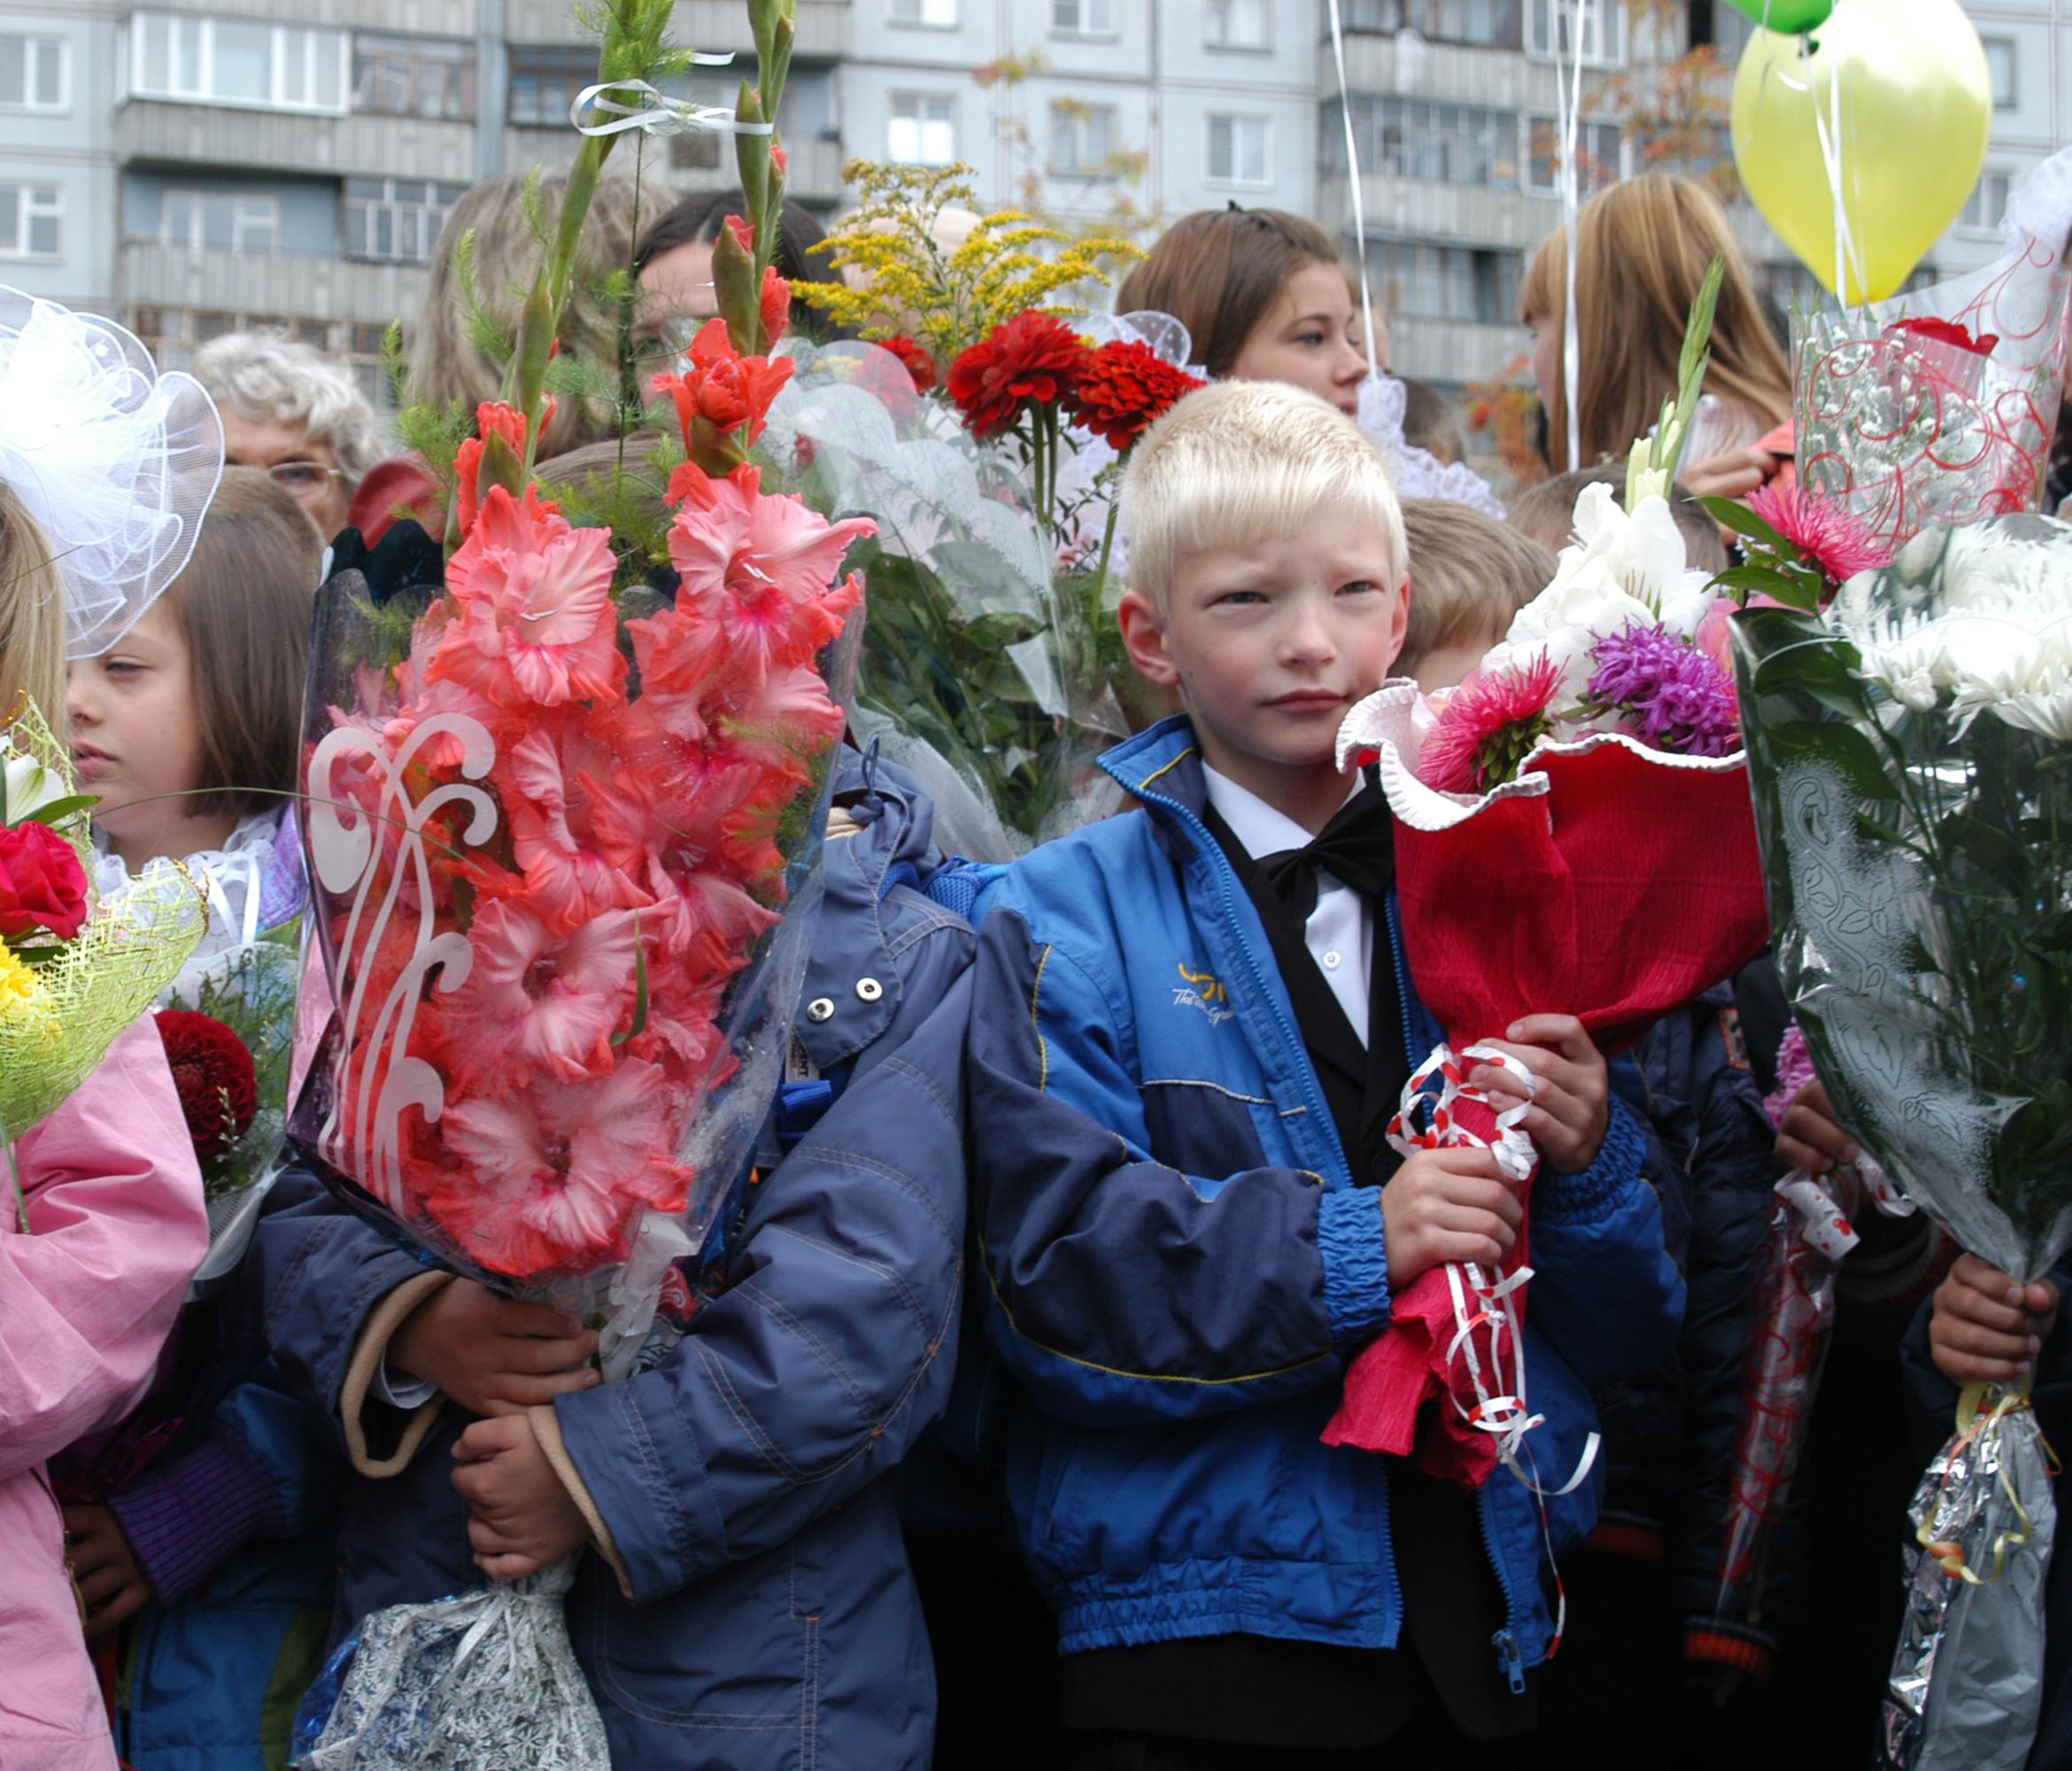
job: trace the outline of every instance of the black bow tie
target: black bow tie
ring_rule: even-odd
[[[1279,895],[1304,924],[1318,903],[1319,873],[1326,873],[1352,889],[1379,899],[1389,888],[1393,878],[1392,816],[1384,793],[1371,784],[1336,813],[1322,832],[1303,847],[1261,857],[1256,863]]]

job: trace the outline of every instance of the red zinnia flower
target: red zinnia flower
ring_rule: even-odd
[[[1815,563],[1836,588],[1860,571],[1880,568],[1890,563],[1890,553],[1875,541],[1866,526],[1836,503],[1810,492],[1799,484],[1785,485],[1774,480],[1756,490],[1745,500],[1750,510]]]
[[[907,370],[916,393],[926,393],[937,384],[939,376],[937,366],[923,346],[911,337],[901,335],[880,341],[880,347],[896,358]]]
[[[223,1158],[251,1124],[258,1106],[256,1072],[252,1056],[238,1035],[222,1022],[197,1011],[165,1010],[155,1016],[197,1159],[205,1166]]]
[[[1160,357],[1149,346],[1138,340],[1115,340],[1091,352],[1065,402],[1071,417],[1120,453],[1127,452],[1148,428],[1187,393],[1204,384]]]
[[[950,367],[947,388],[973,435],[983,441],[1011,429],[1032,404],[1061,402],[1072,389],[1092,352],[1071,328],[1050,314],[1030,309],[997,326],[985,339],[963,352]]]
[[[1532,661],[1488,673],[1473,673],[1453,691],[1421,751],[1417,768],[1419,777],[1435,791],[1463,793],[1484,792],[1514,777],[1526,757],[1552,727],[1549,707],[1562,684],[1562,673],[1543,653]]]

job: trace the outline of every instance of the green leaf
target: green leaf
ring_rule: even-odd
[[[1857,726],[1842,721],[1798,720],[1782,723],[1764,728],[1760,741],[1772,751],[1821,762],[1834,769],[1852,793],[1864,800],[1897,800],[1899,793],[1888,773],[1884,758],[1870,738]]]
[[[48,802],[26,814],[22,822],[39,822],[54,827],[100,803],[100,795],[79,794]]]
[[[1804,558],[1798,549],[1743,503],[1724,498],[1706,497],[1698,500],[1706,512],[1723,527],[1774,552],[1794,560]]]
[[[1767,596],[1793,609],[1813,614],[1818,610],[1824,581],[1816,575],[1776,563],[1762,562],[1731,568],[1715,576],[1707,588]]]
[[[636,960],[636,994],[631,1023],[625,1032],[612,1035],[610,1044],[615,1048],[622,1047],[645,1032],[649,1017],[649,991],[644,945],[639,940],[638,919],[636,913],[635,923]]]

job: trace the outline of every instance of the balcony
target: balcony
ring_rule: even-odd
[[[1502,374],[1510,363],[1530,349],[1530,337],[1521,326],[1483,324],[1460,321],[1391,316],[1388,321],[1389,367],[1397,375],[1455,386],[1484,382]]]
[[[472,123],[370,115],[331,117],[132,99],[117,112],[117,159],[124,165],[236,167],[280,174],[415,178],[469,184],[477,175]]]
[[[680,44],[707,52],[733,51],[752,56],[754,45],[745,8],[738,0],[676,0],[671,38]],[[835,60],[843,54],[847,38],[848,0],[800,0],[797,9],[793,56],[795,61]],[[509,0],[506,21],[506,35],[514,43],[545,43],[584,41],[574,25],[568,0]]]
[[[1394,38],[1362,35],[1346,40],[1347,85],[1350,90],[1501,109],[1555,112],[1558,104],[1558,76],[1552,62],[1528,58],[1516,50],[1435,43],[1422,44],[1406,56]],[[1623,70],[1583,70],[1583,112],[1590,115],[1595,91]],[[1331,57],[1319,58],[1318,97],[1326,101],[1338,96],[1338,82]]]
[[[815,137],[785,142],[788,160],[788,195],[814,208],[833,206],[844,196],[840,171],[845,157],[841,142]],[[668,187],[687,190],[718,187],[738,188],[731,137],[712,136],[711,165],[686,166],[671,148],[682,139],[659,135],[648,143],[643,161],[649,180],[660,180]],[[506,131],[504,169],[520,174],[538,165],[551,174],[565,172],[571,161],[577,139],[573,130],[516,127]],[[630,140],[623,137],[607,164],[608,174],[630,177],[636,155]]]
[[[392,319],[413,324],[422,305],[427,274],[423,267],[354,262],[333,258],[235,254],[131,240],[120,246],[118,262],[119,298],[125,307],[159,306],[349,322],[385,327]]]

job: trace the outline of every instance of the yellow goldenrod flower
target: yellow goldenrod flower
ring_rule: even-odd
[[[974,199],[971,167],[959,164],[936,167],[854,161],[844,168],[845,181],[856,187],[862,200],[818,248],[835,267],[856,273],[856,286],[839,281],[799,284],[795,291],[835,321],[873,340],[909,334],[938,361],[946,364],[999,324],[1028,308],[1043,307],[1064,318],[1084,313],[1085,306],[1070,305],[1074,291],[1113,282],[1109,266],[1143,256],[1126,240],[1102,236],[1079,240],[1023,213],[1009,210],[980,217],[955,245],[939,236],[937,222],[946,209],[970,206]]]
[[[10,948],[0,942],[0,1024],[18,1025],[26,1020],[42,1018],[50,1007],[37,974]]]

